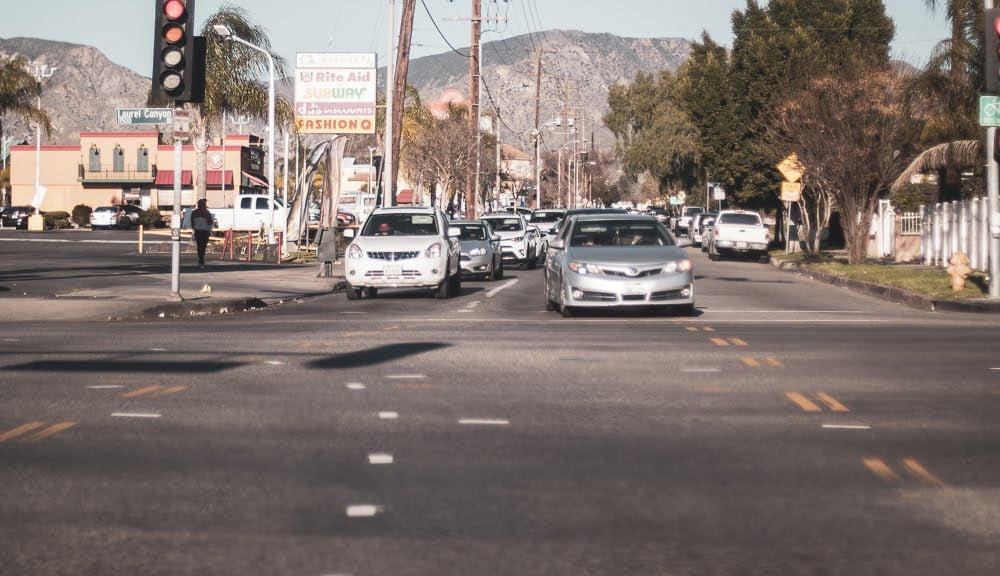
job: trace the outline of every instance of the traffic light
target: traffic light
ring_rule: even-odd
[[[155,17],[152,92],[154,97],[165,100],[198,102],[203,101],[205,49],[203,38],[195,36],[194,11],[195,0],[155,0]]]
[[[984,70],[984,92],[992,94],[1000,93],[1000,8],[986,9],[984,16],[985,27],[984,48],[985,61]]]

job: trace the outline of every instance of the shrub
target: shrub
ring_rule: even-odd
[[[138,224],[142,225],[145,228],[161,228],[165,226],[165,223],[159,210],[155,209],[148,209],[141,213],[138,220]]]
[[[80,204],[73,207],[71,221],[81,227],[89,226],[90,222],[90,218],[93,211],[92,207],[82,204]]]
[[[43,224],[45,229],[54,229],[71,228],[70,218],[72,216],[67,212],[63,211],[54,211],[43,214]]]

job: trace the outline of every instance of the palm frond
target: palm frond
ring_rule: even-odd
[[[971,167],[979,165],[982,161],[982,143],[977,140],[960,140],[937,145],[919,154],[898,177],[890,187],[893,192],[909,183],[914,175],[943,169],[950,161],[964,167]]]

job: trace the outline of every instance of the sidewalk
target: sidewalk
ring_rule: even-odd
[[[335,263],[330,277],[318,277],[319,263],[299,264],[295,263],[253,262],[214,259],[210,256],[205,267],[200,269],[183,260],[179,277],[180,301],[171,295],[171,274],[167,265],[165,272],[145,275],[138,279],[134,276],[109,275],[101,289],[67,289],[53,297],[6,300],[16,305],[0,307],[0,322],[63,321],[103,321],[141,319],[176,318],[252,310],[287,301],[340,291],[344,288],[342,261]]]

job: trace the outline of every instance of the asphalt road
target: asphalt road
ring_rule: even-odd
[[[543,310],[542,271],[512,270],[499,282],[466,282],[456,300],[436,300],[420,292],[383,291],[377,299],[348,302],[343,294],[331,294],[257,313],[164,322],[38,322],[0,328],[0,574],[528,575],[715,575],[720,574],[995,575],[1000,564],[1000,369],[997,316],[928,313],[861,296],[752,262],[711,262],[694,249],[699,313],[691,317],[602,312],[569,319]],[[92,246],[95,277],[135,258]]]

